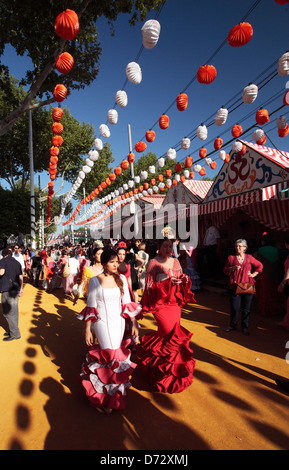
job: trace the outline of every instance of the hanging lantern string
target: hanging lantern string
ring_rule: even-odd
[[[225,45],[227,42],[227,36],[207,60],[205,63],[210,63],[212,59],[216,56]],[[248,17],[258,5],[261,1],[262,0],[257,0],[250,8],[244,16],[239,22],[240,23],[247,19]],[[183,88],[182,92],[186,91],[192,84],[196,79],[198,77],[195,75],[187,85]],[[163,114],[167,114],[170,109],[175,105],[175,98],[172,102],[164,112]],[[152,129],[157,125],[159,121],[157,120],[153,125],[148,128]],[[140,140],[144,140],[145,136],[140,139]]]
[[[236,98],[244,90],[242,90],[237,93],[229,100],[225,103],[224,107],[226,107],[230,112],[230,114],[243,104],[244,104],[242,98],[238,98],[240,99],[234,101],[230,106],[228,106],[230,102]],[[258,85],[258,89],[260,90],[261,89],[266,85],[274,78],[278,75],[274,70],[262,80],[261,81]],[[276,65],[277,61],[275,61],[253,80],[254,84],[258,79],[260,77],[265,73],[271,68]],[[191,141],[194,133],[195,134],[197,128],[193,129],[193,130],[186,134],[187,137],[191,137]],[[176,149],[181,144],[182,140],[180,140],[172,147]],[[204,122],[211,120],[215,115],[215,113],[212,114],[212,115],[207,118]],[[207,125],[207,127],[211,126],[211,125],[215,124],[214,120],[210,121]],[[264,80],[268,80],[264,84],[260,86],[260,85]],[[235,106],[235,108],[231,109],[232,106]],[[238,105],[236,104],[240,101]],[[271,75],[274,74],[273,76]]]

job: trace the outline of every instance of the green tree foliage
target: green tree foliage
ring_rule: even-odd
[[[49,98],[44,103],[54,102],[51,95],[55,86],[59,81],[59,76],[55,68],[55,62],[59,54],[64,51],[70,52],[74,56],[75,64],[71,72],[61,77],[61,81],[68,89],[69,94],[73,89],[84,88],[94,81],[98,73],[101,50],[97,28],[97,19],[101,16],[105,16],[111,24],[120,13],[129,13],[131,25],[139,18],[144,20],[148,11],[160,8],[165,0],[69,0],[47,0],[40,2],[36,0],[0,0],[0,16],[3,27],[0,32],[0,57],[4,52],[6,44],[10,44],[20,56],[26,55],[30,58],[33,65],[26,73],[21,84],[30,88],[22,102],[14,105],[12,110],[2,118],[0,125],[0,135],[4,135],[27,110],[43,105],[40,101],[32,103],[34,98]],[[58,37],[54,30],[54,23],[57,15],[68,8],[74,10],[78,14],[80,25],[80,30],[74,41],[67,41]],[[5,74],[7,90],[9,87],[9,71],[6,65],[0,63],[1,71]]]

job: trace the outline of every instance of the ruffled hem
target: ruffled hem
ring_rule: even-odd
[[[190,349],[189,344],[192,334],[187,330],[178,324],[176,324],[172,331],[168,334],[164,336],[159,336],[156,332],[146,335],[140,339],[140,343],[136,347],[137,356],[142,370],[148,381],[152,385],[160,392],[173,394],[181,392],[192,384],[195,365],[195,361],[193,358],[193,351]]]
[[[131,385],[129,378],[137,364],[130,361],[130,352],[127,348],[130,341],[124,341],[118,350],[107,349],[101,350],[99,345],[92,346],[87,354],[85,363],[82,366],[82,370],[80,375],[80,379],[85,390],[87,396],[91,404],[96,407],[105,407],[113,409],[124,409],[126,401],[126,391]]]
[[[140,319],[143,317],[141,313],[140,312],[142,311],[142,307],[139,303],[133,302],[129,302],[131,303],[123,304],[122,305],[122,317],[126,318],[124,319],[132,318],[136,317],[134,318]]]
[[[86,307],[77,315],[77,319],[81,320],[82,321],[89,321],[96,322],[100,320],[99,314],[96,308],[92,307]]]

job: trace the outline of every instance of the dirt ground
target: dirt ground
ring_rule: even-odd
[[[23,297],[19,300],[21,340],[8,342],[0,341],[1,375],[0,401],[2,410],[0,425],[0,450],[7,450],[240,450],[281,450],[289,448],[289,395],[277,388],[275,378],[289,379],[289,363],[284,359],[289,349],[289,334],[277,325],[280,317],[264,317],[259,314],[254,300],[251,318],[251,334],[247,337],[239,331],[225,333],[224,329],[229,323],[229,297],[204,290],[196,294],[197,304],[185,306],[182,313],[182,325],[193,333],[191,344],[196,361],[195,378],[193,384],[180,394],[170,395],[153,392],[148,386],[137,368],[134,372],[128,393],[126,410],[106,415],[91,408],[78,381],[78,374],[87,349],[84,342],[83,325],[75,316],[85,306],[82,300],[75,307],[60,289],[49,295],[42,289],[37,289],[26,282]],[[156,328],[154,320],[150,315],[141,321],[141,334]],[[0,318],[1,333],[5,325],[2,314]]]

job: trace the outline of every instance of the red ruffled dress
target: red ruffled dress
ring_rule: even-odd
[[[158,327],[157,331],[143,336],[136,348],[137,356],[142,370],[149,383],[158,391],[169,393],[179,393],[192,384],[195,361],[193,357],[193,352],[189,345],[192,333],[180,325],[181,308],[189,302],[196,302],[194,294],[190,290],[191,282],[188,276],[183,273],[178,260],[174,259],[173,269],[164,270],[163,266],[154,259],[149,262],[144,293],[142,300],[143,312],[152,312],[157,322]],[[178,278],[181,282],[177,284],[172,284],[172,278]]]
[[[91,346],[82,367],[80,378],[88,398],[92,406],[115,409],[124,409],[126,401],[126,391],[131,385],[129,377],[136,366],[130,359],[131,352],[128,348],[130,340],[123,341],[125,325],[125,318],[139,317],[142,308],[140,304],[131,302],[126,276],[121,275],[125,294],[121,297],[120,288],[103,289],[97,277],[91,278],[88,285],[87,296],[87,307],[78,315],[78,319],[85,321],[91,320],[91,328],[99,344]]]

